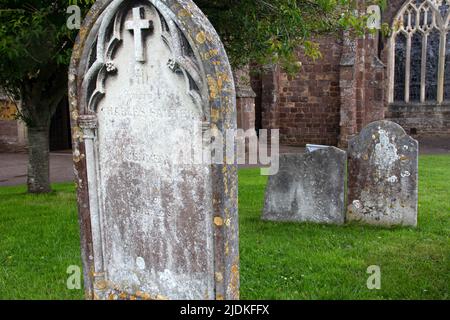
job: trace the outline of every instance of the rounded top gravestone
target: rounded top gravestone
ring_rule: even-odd
[[[74,48],[69,74],[69,94],[76,180],[77,186],[86,297],[96,299],[237,299],[239,294],[238,224],[237,217],[237,171],[235,165],[205,163],[203,155],[211,150],[205,135],[210,130],[222,131],[236,128],[235,90],[230,66],[222,44],[216,32],[204,15],[191,0],[102,0],[95,3],[85,20]]]
[[[406,134],[402,127],[395,123],[383,120],[371,123],[361,131],[361,133],[349,142],[348,157],[348,205],[347,220],[361,222],[376,225],[392,226],[396,225],[411,226],[417,226],[418,188],[418,142]]]

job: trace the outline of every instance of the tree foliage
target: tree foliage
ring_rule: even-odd
[[[0,0],[0,86],[11,98],[23,100],[26,106],[20,110],[20,117],[30,126],[42,126],[49,122],[55,108],[63,96],[67,80],[67,68],[77,30],[69,30],[66,25],[68,2],[63,0],[58,1],[38,0]],[[89,7],[85,2],[84,6],[85,12]]]
[[[233,65],[237,66],[254,61],[261,63],[281,63],[286,70],[294,72],[298,69],[296,50],[301,49],[308,56],[315,59],[321,56],[317,45],[313,39],[317,36],[324,33],[333,33],[337,35],[344,30],[351,30],[357,35],[362,34],[365,30],[367,15],[354,15],[358,4],[353,0],[201,0],[195,1],[208,16],[220,34]],[[385,0],[374,0],[373,4],[385,5]]]

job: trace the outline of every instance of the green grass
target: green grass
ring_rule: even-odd
[[[259,176],[259,170],[251,169],[240,170],[240,198],[239,202],[240,218],[241,293],[242,299],[450,299],[450,155],[437,156],[424,156],[420,157],[419,224],[417,229],[405,228],[386,229],[355,225],[337,226],[263,222],[259,219],[263,203],[266,178]],[[83,299],[83,292],[66,289],[66,270],[69,265],[80,265],[79,237],[74,189],[71,184],[56,184],[54,193],[42,196],[26,195],[24,187],[10,187],[0,188],[0,299]],[[382,290],[369,290],[366,286],[367,277],[366,270],[369,265],[380,265],[382,275]]]

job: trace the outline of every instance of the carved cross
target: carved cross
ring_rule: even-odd
[[[143,46],[144,41],[142,31],[147,29],[152,30],[153,28],[153,22],[144,18],[145,12],[143,7],[137,7],[133,9],[133,19],[125,22],[125,29],[132,31],[134,35],[135,51],[135,57],[137,62],[145,62],[144,51],[144,44]]]

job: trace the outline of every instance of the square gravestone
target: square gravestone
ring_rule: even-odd
[[[202,155],[211,151],[206,140],[201,139],[210,129],[223,130],[236,128],[235,94],[230,65],[220,39],[202,12],[189,0],[145,1],[103,0],[97,1],[86,18],[73,52],[69,78],[69,95],[71,111],[75,169],[77,186],[86,297],[93,299],[238,299],[239,289],[237,194],[237,172],[235,165],[204,163]]]
[[[337,224],[343,224],[345,215],[345,182],[346,152],[334,147],[327,147],[321,146],[321,148],[314,148],[314,151],[301,154],[286,154],[280,156],[280,162],[279,171],[276,175],[270,176],[266,189],[264,209],[262,219],[272,221],[292,221]]]
[[[349,172],[348,177],[348,204],[347,221],[358,221],[369,224],[391,226],[397,225],[412,226],[417,226],[418,188],[418,142],[406,134],[402,127],[395,123],[388,121],[379,121],[370,124],[362,130],[360,134],[349,142],[348,157]]]

